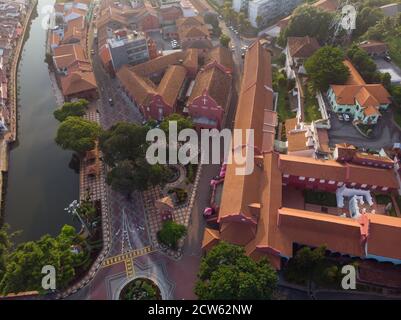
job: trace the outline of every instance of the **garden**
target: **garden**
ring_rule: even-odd
[[[337,207],[337,202],[336,195],[333,193],[326,192],[322,191],[304,190],[304,197],[305,203],[329,207]]]
[[[119,300],[162,300],[161,293],[159,288],[154,282],[149,279],[144,278],[140,278],[132,281],[127,284],[123,289],[120,294]]]

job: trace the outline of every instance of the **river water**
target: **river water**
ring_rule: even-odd
[[[39,0],[38,9],[38,15],[32,22],[29,37],[25,44],[19,69],[18,82],[19,87],[18,128],[18,141],[11,152],[5,207],[5,222],[11,225],[12,230],[23,230],[22,234],[14,242],[18,242],[37,239],[46,233],[57,235],[61,227],[65,224],[77,225],[63,209],[70,203],[78,198],[79,186],[79,176],[69,168],[72,153],[64,151],[55,144],[54,140],[59,123],[53,118],[53,112],[56,108],[56,100],[53,93],[47,65],[45,61],[46,47],[46,31],[41,27],[44,16],[41,9],[45,6],[54,4],[54,0]]]

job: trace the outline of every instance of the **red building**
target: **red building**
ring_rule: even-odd
[[[395,173],[393,169],[376,168],[369,166],[364,166],[348,163],[342,163],[332,160],[323,161],[312,158],[301,157],[285,155],[280,155],[279,163],[279,167],[283,173],[283,185],[290,185],[299,188],[315,189],[325,191],[334,192],[340,187],[344,185],[350,188],[361,189],[365,189],[373,191],[378,191],[390,192],[398,189],[399,185]]]
[[[160,29],[160,25],[158,16],[155,13],[151,12],[146,12],[142,18],[138,20],[139,29],[144,32],[157,31]]]
[[[185,84],[187,79],[190,79],[192,74],[198,67],[198,56],[191,51],[179,52],[159,57],[144,63],[134,66],[124,66],[118,71],[117,76],[126,92],[131,99],[139,108],[146,118],[150,119],[161,120],[172,113],[176,112],[177,102],[183,94]]]
[[[159,10],[159,16],[160,24],[165,25],[171,24],[175,24],[176,20],[177,20],[183,17],[183,13],[180,7],[178,6],[170,6],[166,7],[161,7]]]
[[[230,72],[216,62],[207,65],[204,69],[199,72],[195,80],[190,97],[187,104],[189,114],[198,130],[203,129],[210,129],[214,128],[221,129],[223,126],[225,116],[231,96],[232,77]]]

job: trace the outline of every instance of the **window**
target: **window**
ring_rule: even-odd
[[[329,184],[333,185],[334,183],[335,185],[335,181],[331,180],[330,179]]]
[[[315,180],[315,178],[309,178],[309,182],[314,182]]]
[[[325,183],[325,181],[326,180],[322,179],[318,182],[323,183]]]
[[[388,189],[388,187],[384,187],[383,186],[382,191],[387,191]]]
[[[361,188],[366,188],[367,186],[367,184],[363,184],[362,183]]]
[[[373,190],[377,188],[377,187],[378,186],[374,185],[371,187]]]
[[[303,181],[304,179],[305,181],[305,177],[301,176],[300,178],[299,176],[299,180]]]
[[[285,178],[289,178],[290,175],[288,174],[284,174],[283,177]]]
[[[352,188],[353,187],[356,186],[356,183],[352,182],[354,183],[351,183]]]
[[[338,182],[337,186],[341,186],[345,183],[342,182]]]

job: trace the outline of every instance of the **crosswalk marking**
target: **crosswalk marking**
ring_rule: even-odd
[[[102,267],[107,267],[121,262],[125,262],[125,263],[130,260],[132,265],[132,259],[148,254],[155,251],[151,246],[150,246],[139,249],[136,249],[129,252],[112,257],[105,259],[102,264]]]
[[[134,267],[133,264],[132,259],[129,259],[125,260],[125,266],[127,277],[130,278],[134,277],[135,273]]]

